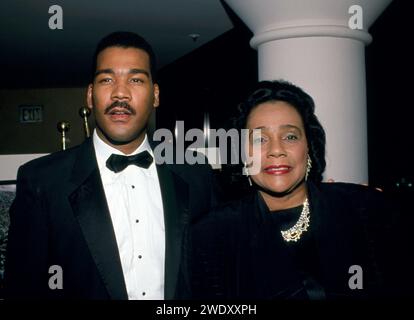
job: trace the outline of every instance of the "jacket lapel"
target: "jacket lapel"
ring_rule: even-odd
[[[188,184],[174,172],[172,171],[172,167],[164,164],[161,165],[157,165],[157,169],[160,185],[163,204],[165,227],[165,280],[164,295],[166,300],[174,299],[176,296],[177,281],[179,276],[181,257],[183,254],[183,246],[186,241],[184,234],[185,227],[190,221],[188,206]],[[189,282],[189,279],[184,280]]]
[[[80,150],[73,169],[71,182],[74,186],[69,198],[74,214],[78,221],[94,261],[111,299],[128,299],[125,283],[116,240],[108,207],[93,146],[92,139],[89,139],[80,146]]]

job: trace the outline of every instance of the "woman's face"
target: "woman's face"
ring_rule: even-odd
[[[253,146],[259,144],[261,159],[259,160],[253,154],[253,161],[261,161],[261,164],[259,173],[251,176],[252,180],[265,192],[278,193],[290,193],[293,189],[298,190],[305,187],[304,182],[304,178],[306,170],[308,147],[303,122],[299,114],[294,107],[287,103],[282,101],[271,101],[260,104],[254,108],[248,116],[246,125],[249,130],[249,146],[251,151]],[[254,129],[261,129],[257,138],[254,139],[250,131]]]

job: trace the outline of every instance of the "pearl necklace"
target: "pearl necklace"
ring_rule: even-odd
[[[308,227],[309,227],[310,217],[309,203],[307,197],[303,204],[303,208],[300,216],[296,224],[287,230],[283,231],[280,231],[283,237],[286,242],[292,241],[296,242],[300,239],[303,232],[307,231]]]

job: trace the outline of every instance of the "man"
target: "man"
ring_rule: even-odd
[[[208,166],[170,165],[156,163],[147,131],[147,126],[151,113],[159,104],[159,86],[154,82],[155,62],[154,54],[149,44],[137,34],[126,32],[118,32],[109,35],[100,41],[95,52],[93,80],[87,91],[87,102],[96,119],[96,129],[92,137],[77,147],[32,161],[22,166],[18,173],[16,198],[10,210],[11,219],[5,275],[6,294],[11,298],[147,299],[175,299],[188,297],[189,278],[183,257],[188,250],[188,238],[185,230],[191,219],[202,214],[209,209],[214,201],[210,170]]]

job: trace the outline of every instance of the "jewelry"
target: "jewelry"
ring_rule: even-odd
[[[308,153],[307,158],[306,170],[305,177],[305,181],[307,181],[308,177],[309,174],[312,167],[312,162],[310,157]]]
[[[308,227],[309,227],[310,217],[309,203],[307,197],[303,204],[303,208],[300,216],[296,224],[287,230],[283,231],[280,231],[283,237],[286,242],[292,241],[296,242],[300,239],[303,232],[307,231]]]
[[[250,176],[246,177],[248,178],[248,182],[250,187],[253,185],[251,180]]]
[[[248,168],[246,163],[245,162],[243,169],[243,175],[246,175],[248,180],[249,185],[250,187],[252,186],[252,182],[249,174]]]

